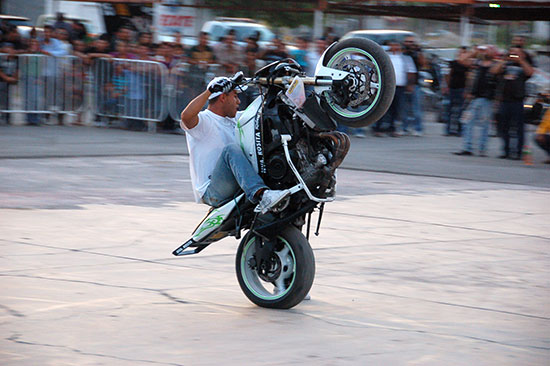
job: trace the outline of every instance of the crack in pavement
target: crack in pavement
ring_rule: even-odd
[[[33,346],[46,347],[58,348],[63,349],[82,355],[87,356],[91,356],[107,358],[115,360],[146,363],[159,365],[180,366],[184,366],[183,364],[177,363],[171,363],[155,361],[151,360],[139,359],[135,359],[123,357],[112,355],[88,352],[67,346],[63,345],[59,345],[26,341],[20,340],[21,334],[13,334],[13,335],[5,339],[14,343]]]
[[[416,329],[410,329],[388,326],[372,323],[353,320],[336,319],[328,317],[324,317],[298,310],[290,310],[294,312],[328,324],[341,327],[361,329],[371,327],[390,331],[394,331],[414,333],[443,337],[458,339],[469,339],[482,342],[496,344],[513,348],[526,349],[532,349],[549,351],[550,347],[534,346],[527,345],[527,346],[510,343],[475,336],[460,334],[452,334],[439,332],[435,332]],[[350,323],[345,325],[344,322]]]
[[[535,319],[546,320],[550,320],[550,318],[536,315],[519,313],[502,310],[459,304],[418,298],[407,296],[392,294],[381,292],[352,288],[341,286],[322,284],[316,283],[316,286],[326,287],[358,292],[367,293],[395,298],[399,298],[424,302],[432,303],[442,305],[478,310],[499,313]]]
[[[5,310],[11,315],[17,317],[25,317],[25,315],[9,307],[2,304],[0,304],[0,308],[4,309]]]
[[[392,221],[403,222],[419,225],[428,225],[448,228],[459,229],[474,231],[491,233],[522,237],[531,238],[536,238],[546,240],[550,240],[550,237],[546,237],[537,235],[524,234],[520,233],[513,233],[494,230],[474,228],[463,226],[447,224],[443,224],[431,222],[426,222],[403,219],[385,217],[381,216],[365,215],[332,211],[324,211],[327,213],[344,216],[358,217]]]

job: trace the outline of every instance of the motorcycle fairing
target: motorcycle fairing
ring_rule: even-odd
[[[255,131],[260,122],[261,117],[258,112],[261,108],[262,102],[262,97],[258,96],[247,108],[241,115],[236,124],[236,135],[237,141],[256,172],[260,171],[257,157],[258,153],[256,143],[256,139],[262,136],[257,136]],[[259,145],[260,150],[261,152],[261,145]]]
[[[234,199],[231,200],[221,207],[211,209],[203,219],[193,233],[191,238],[175,250],[172,253],[177,256],[193,254],[197,253],[213,242],[221,239],[230,233],[221,230],[223,225],[244,196],[244,192]],[[189,247],[199,247],[190,251],[184,251]]]

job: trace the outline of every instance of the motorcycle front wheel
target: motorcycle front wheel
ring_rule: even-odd
[[[260,307],[283,309],[289,309],[300,303],[308,293],[313,283],[315,272],[315,264],[313,252],[309,243],[302,233],[295,226],[287,226],[275,238],[269,261],[260,263],[257,253],[260,238],[251,233],[247,234],[241,242],[236,255],[236,273],[240,287],[249,300]]]
[[[344,108],[340,106],[330,92],[324,92],[324,98],[327,103],[327,112],[337,123],[352,127],[365,127],[381,119],[391,105],[395,92],[395,74],[391,60],[384,50],[376,43],[368,39],[350,38],[333,45],[327,52],[323,61],[324,66],[348,72],[354,75],[359,83],[349,94],[351,100],[348,106]]]

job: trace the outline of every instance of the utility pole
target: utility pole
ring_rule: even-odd
[[[314,11],[314,17],[313,38],[316,39],[322,37],[324,28],[323,19],[324,14],[323,13],[325,9],[326,11],[327,4],[326,0],[319,0],[317,8]]]

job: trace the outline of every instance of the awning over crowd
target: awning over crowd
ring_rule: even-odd
[[[448,0],[444,1],[434,0],[393,0],[375,1],[353,0],[295,0],[291,2],[259,0],[253,10],[260,11],[296,12],[313,12],[320,9],[323,13],[354,15],[379,16],[396,16],[438,20],[445,21],[460,21],[461,17],[468,16],[473,23],[484,23],[495,20],[511,20],[550,21],[550,1],[542,0],[501,0]],[[160,3],[164,5],[225,10],[249,10],[245,3],[237,1],[220,2],[217,6],[200,0],[191,1],[171,0],[96,0],[94,2],[137,4],[145,4]],[[85,0],[71,0],[75,1],[87,1]]]
[[[550,21],[550,1],[535,0],[527,1],[521,1],[507,0],[503,1],[491,0],[453,0],[443,1],[425,0],[420,2],[416,1],[403,0],[397,1],[387,0],[385,1],[333,1],[327,2],[325,12],[339,14],[359,14],[375,16],[396,16],[458,22],[463,15],[469,17],[471,22],[484,24],[494,20],[511,20]]]

